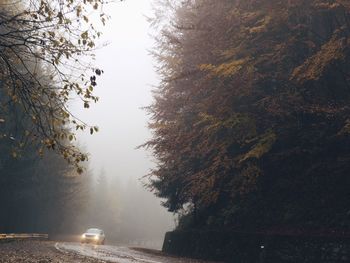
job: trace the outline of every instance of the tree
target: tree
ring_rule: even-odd
[[[37,150],[35,145],[29,145],[21,150],[21,158],[10,156],[9,152],[14,152],[16,136],[16,129],[19,127],[25,129],[33,125],[27,115],[22,113],[17,104],[17,107],[12,107],[10,112],[5,117],[12,122],[5,122],[1,130],[4,134],[12,134],[11,138],[4,137],[0,142],[0,147],[2,150],[0,154],[0,200],[2,211],[0,214],[0,232],[41,232],[53,234],[61,233],[72,233],[81,227],[83,219],[81,215],[85,212],[88,194],[87,189],[88,175],[83,176],[79,176],[73,166],[68,164],[62,157],[53,151],[45,150],[46,152],[41,159],[38,154],[32,153]],[[21,122],[17,126],[16,122]]]
[[[89,20],[88,15],[92,10],[98,10],[100,20],[104,24],[108,18],[102,7],[105,1],[97,0],[75,1],[71,0],[39,1],[34,0],[24,1],[2,0],[0,4],[0,79],[2,94],[8,98],[1,106],[0,116],[2,124],[9,121],[4,116],[9,104],[19,104],[31,119],[34,125],[31,130],[23,130],[22,140],[17,141],[18,147],[27,141],[35,141],[41,143],[43,147],[55,149],[70,162],[78,165],[80,161],[84,161],[88,157],[71,144],[62,143],[68,139],[72,142],[75,138],[75,133],[65,127],[72,125],[77,129],[83,130],[89,128],[91,134],[99,130],[96,126],[90,126],[73,115],[68,108],[68,104],[72,97],[79,97],[84,107],[88,108],[91,102],[97,102],[98,98],[92,93],[96,83],[96,77],[104,72],[90,64],[86,57],[93,56],[93,52],[96,47],[95,41],[101,34]],[[41,74],[44,70],[45,74]]]
[[[154,133],[153,138],[144,145],[152,149],[158,161],[158,165],[151,173],[151,185],[158,196],[166,198],[165,207],[175,212],[187,207],[197,226],[264,227],[280,225],[308,226],[313,225],[346,225],[348,218],[346,197],[350,191],[343,185],[348,183],[349,157],[346,149],[350,142],[348,137],[349,119],[349,21],[350,7],[346,1],[213,1],[164,1],[170,23],[159,16],[152,22],[158,30],[155,56],[160,64],[158,69],[162,81],[155,93],[154,102],[148,109],[151,115],[150,127]]]

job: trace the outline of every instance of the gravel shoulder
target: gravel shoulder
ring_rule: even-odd
[[[156,263],[210,263],[207,261],[203,261],[191,259],[179,258],[167,255],[160,251],[141,248],[131,248],[116,246],[107,246],[81,245],[80,243],[76,243],[45,241],[23,240],[22,241],[0,242],[0,263],[20,262],[27,263],[76,263],[80,262],[89,263]]]
[[[72,253],[63,253],[55,248],[55,242],[43,241],[25,240],[21,241],[1,242],[0,245],[0,263],[20,262],[27,263],[62,263],[66,262],[75,263],[81,262],[88,263],[102,263],[107,261],[82,256],[78,254]]]

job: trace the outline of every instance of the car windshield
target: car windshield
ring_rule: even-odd
[[[97,229],[95,229],[91,228],[93,229],[89,229],[85,232],[87,233],[94,234],[100,234],[101,230]]]

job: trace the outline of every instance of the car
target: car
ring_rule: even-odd
[[[82,234],[81,239],[81,243],[93,243],[101,245],[102,243],[102,246],[105,242],[105,235],[103,230],[96,228],[89,228],[86,232]]]

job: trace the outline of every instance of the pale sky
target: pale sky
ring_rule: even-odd
[[[79,143],[85,146],[90,155],[90,166],[97,172],[103,168],[109,176],[116,175],[121,178],[135,177],[139,178],[148,173],[152,165],[150,154],[142,150],[134,149],[151,137],[147,127],[147,119],[146,112],[140,108],[148,105],[152,102],[151,93],[152,85],[157,84],[157,77],[154,71],[152,58],[147,52],[152,46],[152,40],[149,35],[150,30],[145,15],[151,15],[151,0],[128,0],[110,4],[105,10],[112,18],[103,29],[104,34],[101,41],[108,41],[109,45],[97,51],[96,64],[104,70],[103,76],[99,79],[95,94],[100,97],[100,101],[87,110],[80,108],[77,114],[90,124],[98,125],[100,130],[97,134],[92,136],[87,132],[79,137]]]
[[[105,11],[110,15],[111,19],[103,30],[104,34],[102,41],[108,41],[109,45],[98,50],[96,54],[96,65],[104,70],[104,74],[98,80],[98,85],[95,89],[95,95],[99,96],[100,100],[97,104],[91,105],[89,109],[77,108],[77,115],[90,124],[99,126],[99,132],[91,136],[88,131],[79,135],[79,144],[83,145],[90,154],[89,165],[95,177],[103,170],[108,178],[117,177],[124,187],[130,183],[138,185],[141,190],[141,183],[138,179],[149,173],[150,169],[153,165],[151,153],[135,148],[148,140],[152,136],[147,127],[148,116],[141,107],[148,106],[152,102],[151,87],[157,84],[157,76],[155,72],[153,58],[149,55],[149,51],[152,47],[153,41],[150,35],[150,29],[145,15],[151,16],[151,0],[125,0],[127,1],[111,3]],[[174,218],[172,214],[167,212],[165,208],[160,205],[161,200],[144,188],[143,199],[132,205],[132,211],[144,213],[140,219],[136,212],[134,223],[142,225],[146,228],[156,222],[158,229],[153,230],[161,243],[165,232],[174,229]],[[130,200],[123,200],[125,208],[129,206]],[[134,231],[142,231],[142,228]]]

